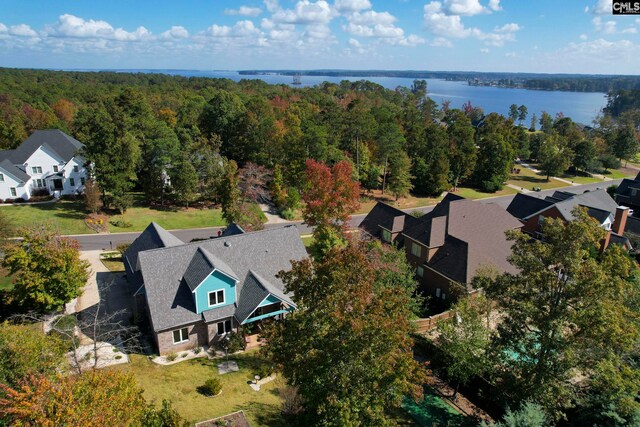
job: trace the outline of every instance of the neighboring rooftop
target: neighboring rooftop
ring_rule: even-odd
[[[19,146],[13,150],[6,150],[4,153],[0,151],[0,161],[4,158],[9,160],[16,165],[25,163],[32,154],[42,146],[56,153],[63,161],[67,162],[76,155],[83,146],[83,144],[74,138],[57,129],[52,129],[48,130],[36,130]]]
[[[586,207],[590,216],[602,223],[608,218],[614,214],[618,205],[603,188],[578,194],[565,191],[557,191],[543,199],[534,196],[522,194],[517,194],[507,208],[507,212],[521,220],[525,220],[542,213],[547,210],[552,206],[556,208],[565,220],[570,221],[574,219],[573,210],[576,206]]]

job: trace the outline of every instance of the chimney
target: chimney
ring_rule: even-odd
[[[616,234],[621,236],[623,235],[627,220],[629,208],[625,206],[618,206],[616,209],[614,221],[612,227],[612,231]]]

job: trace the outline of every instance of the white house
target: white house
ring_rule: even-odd
[[[21,198],[28,201],[36,193],[45,193],[57,195],[64,195],[77,194],[83,191],[87,174],[85,168],[85,160],[79,156],[79,152],[83,146],[80,142],[61,131],[55,130],[37,130],[16,149],[0,151],[0,200]]]

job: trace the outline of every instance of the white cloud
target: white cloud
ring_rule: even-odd
[[[341,13],[346,13],[357,12],[363,10],[371,9],[372,6],[369,0],[335,0],[334,6],[337,11]]]
[[[427,30],[439,37],[457,38],[461,38],[473,37],[485,42],[486,44],[496,46],[503,46],[506,41],[515,41],[515,33],[522,28],[516,23],[505,24],[501,27],[496,27],[493,32],[485,32],[477,28],[466,28],[459,15],[448,14],[443,8],[443,4],[438,1],[432,1],[424,6],[424,23]]]
[[[505,52],[505,57],[510,58],[516,58],[517,56],[518,55],[514,52],[507,52],[506,54]]]
[[[294,9],[279,9],[274,12],[271,18],[274,22],[297,24],[328,23],[332,18],[332,12],[328,3],[323,0],[312,2],[308,0],[301,0],[296,3]]]
[[[502,9],[500,5],[500,0],[490,0],[488,4],[488,6],[491,10],[496,11],[498,11]]]
[[[519,31],[522,28],[516,23],[511,23],[501,26],[503,27],[498,27],[494,28],[494,32],[501,33],[511,33]]]
[[[588,38],[587,34],[582,34],[578,37],[582,40],[587,40]]]
[[[594,26],[595,31],[604,33],[605,34],[615,34],[619,33],[626,34],[637,34],[637,29],[632,26],[619,31],[617,28],[617,22],[612,20],[607,21],[603,21],[601,17],[597,16],[598,17],[593,18],[592,22]]]
[[[486,48],[481,48],[480,51],[482,53],[486,53],[484,54],[490,53],[490,49]]]
[[[447,14],[452,15],[474,16],[475,15],[482,14],[491,13],[490,10],[480,4],[479,0],[444,0],[443,8]]]
[[[588,66],[591,70],[600,65],[606,66],[612,62],[621,67],[625,64],[631,64],[637,68],[638,64],[638,56],[636,53],[640,46],[629,40],[608,41],[603,39],[576,43],[570,43],[567,47],[554,52],[551,56],[552,61],[560,58],[565,62],[572,62],[577,67],[581,67]]]
[[[135,41],[146,40],[152,38],[152,33],[142,26],[138,27],[135,31],[129,32],[121,28],[115,28],[105,21],[89,19],[88,20],[69,14],[64,14],[59,17],[58,22],[51,26],[45,27],[45,33],[50,36],[56,37],[89,38],[104,39],[122,41]]]
[[[437,1],[432,1],[424,6],[424,17],[426,29],[435,34],[446,37],[463,38],[470,36],[470,31],[464,27],[460,16],[454,15],[446,15],[442,9],[442,4]]]
[[[597,3],[590,7],[588,6],[585,7],[585,12],[590,12],[597,15],[612,15],[612,0],[598,0]]]
[[[256,17],[262,13],[262,9],[257,7],[241,6],[237,9],[225,9],[223,14],[230,15],[238,15],[252,17]]]
[[[14,25],[10,27],[9,26],[8,32],[9,34],[17,36],[26,37],[37,37],[38,35],[29,25],[23,24],[17,24],[19,25]]]
[[[445,47],[449,48],[453,47],[453,43],[445,38],[439,37],[433,40],[430,44],[430,46],[437,47]]]
[[[361,43],[357,40],[353,38],[350,38],[348,41],[349,45],[350,45],[357,48],[361,47]]]
[[[272,13],[279,9],[279,5],[278,0],[264,0],[264,3],[267,10]]]
[[[165,40],[178,39],[184,39],[189,37],[189,33],[184,27],[180,26],[173,26],[169,29],[160,34],[160,38]]]
[[[398,19],[392,15],[388,12],[377,12],[372,10],[362,13],[357,12],[349,16],[349,21],[354,24],[369,25],[378,24],[387,25],[392,24]]]
[[[222,26],[214,24],[206,30],[205,34],[215,38],[224,37],[229,37],[238,38],[260,35],[260,30],[256,28],[252,21],[246,20],[235,22],[232,27],[223,25]]]

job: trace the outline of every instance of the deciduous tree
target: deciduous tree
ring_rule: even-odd
[[[2,261],[2,267],[7,269],[13,277],[14,285],[9,294],[11,299],[25,310],[33,310],[43,313],[47,313],[62,308],[66,303],[79,296],[88,278],[88,270],[89,264],[79,258],[79,246],[77,241],[61,237],[44,226],[28,229],[23,229],[22,240],[7,243],[4,248],[5,255]]]
[[[590,388],[599,376],[596,369],[606,362],[621,367],[625,366],[623,357],[636,346],[640,337],[640,321],[637,306],[640,291],[637,281],[630,280],[637,272],[635,264],[619,245],[612,245],[600,256],[599,251],[605,232],[586,212],[585,208],[577,208],[572,212],[576,219],[569,222],[559,219],[546,218],[541,231],[545,241],[531,241],[530,236],[520,232],[511,232],[509,238],[514,241],[513,253],[509,261],[520,270],[518,274],[505,273],[485,286],[486,295],[497,303],[504,316],[499,324],[495,342],[503,383],[514,400],[519,401],[529,400],[541,404],[553,418],[560,417],[576,397],[578,385],[573,379],[579,373],[591,377],[586,386]],[[610,391],[613,403],[625,397],[620,388],[615,392]],[[636,390],[640,389],[638,375],[625,378],[635,383]],[[636,402],[626,414],[639,410]],[[612,387],[616,382],[607,382]]]
[[[353,170],[351,164],[345,160],[336,164],[331,168],[325,164],[309,159],[306,163],[306,185],[302,195],[305,206],[303,210],[304,221],[314,228],[314,235],[317,244],[322,245],[322,238],[331,235],[343,236],[344,232],[344,225],[349,220],[350,216],[359,206],[359,183],[353,179]]]
[[[130,374],[125,374],[115,371],[96,371],[92,370],[79,375],[49,377],[41,375],[30,375],[20,381],[18,387],[10,387],[0,383],[0,417],[8,421],[10,425],[21,426],[35,425],[45,427],[52,427],[66,425],[71,426],[100,427],[110,425],[131,425],[138,421],[145,406],[142,390],[137,386],[135,378]]]
[[[17,386],[20,380],[30,374],[49,376],[64,370],[67,361],[64,356],[67,349],[66,344],[55,335],[45,335],[38,324],[12,324],[6,321],[0,324],[0,384],[5,384],[11,387]]]
[[[411,297],[416,285],[413,271],[406,262],[403,254],[391,248],[382,248],[379,243],[350,241],[344,249],[332,248],[323,259],[293,262],[292,271],[280,273],[287,290],[293,293],[297,309],[281,322],[275,322],[265,334],[267,343],[266,354],[280,366],[289,384],[296,388],[303,399],[306,419],[297,420],[306,425],[341,426],[387,425],[390,421],[389,411],[399,407],[405,395],[420,396],[425,377],[423,368],[413,359],[410,338],[412,310],[417,308],[417,302]]]
[[[84,192],[85,205],[88,211],[92,213],[97,213],[100,207],[100,190],[97,183],[92,177],[85,181]]]
[[[457,393],[459,385],[464,385],[471,379],[486,373],[490,366],[488,362],[488,351],[490,343],[490,333],[488,321],[488,312],[490,308],[490,302],[483,296],[468,297],[455,304],[451,309],[453,316],[449,319],[438,324],[438,330],[440,334],[438,340],[439,346],[446,356],[447,370],[448,376],[456,382],[454,399]]]

